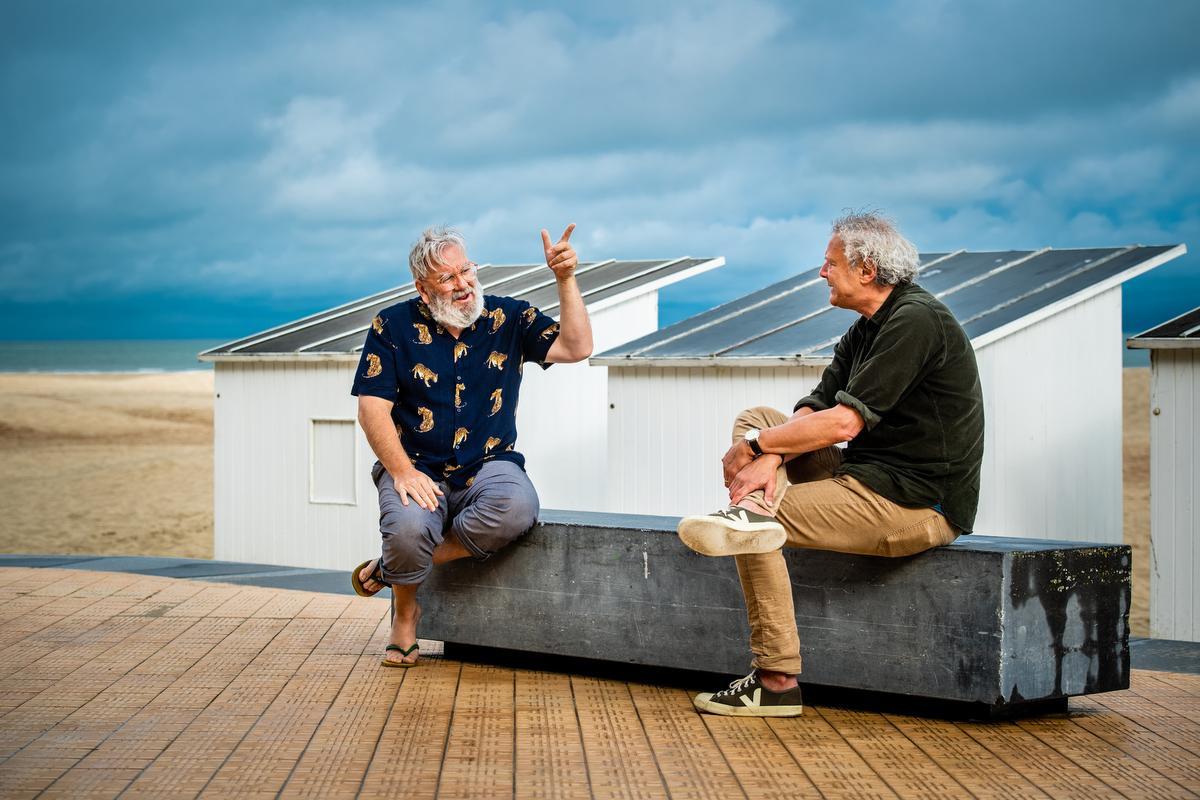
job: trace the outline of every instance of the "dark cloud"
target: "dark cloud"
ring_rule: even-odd
[[[917,3],[847,4],[771,2],[580,5],[461,2],[433,5],[280,3],[6,3],[0,10],[0,282],[8,337],[28,332],[30,304],[104,299],[136,309],[133,298],[170,295],[189,308],[244,302],[263,316],[262,298],[344,298],[399,281],[407,244],[426,223],[451,221],[468,231],[476,257],[495,261],[536,259],[539,229],[577,221],[584,252],[603,257],[726,255],[729,267],[665,293],[667,309],[699,308],[815,264],[830,220],[843,206],[881,206],[892,212],[924,249],[1097,245],[1197,241],[1200,230],[1200,58],[1191,40],[1200,25],[1200,4],[1185,0],[1138,8],[1115,2],[961,4],[931,0]],[[1163,273],[1200,290],[1197,261],[1191,258]],[[248,329],[280,320],[246,316]]]

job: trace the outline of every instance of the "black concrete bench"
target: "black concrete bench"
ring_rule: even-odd
[[[975,534],[915,557],[892,559],[785,549],[794,589],[806,684],[972,704],[994,715],[1066,708],[1066,697],[1129,687],[1128,613],[1130,596],[1130,548],[1124,546],[1003,538]],[[457,562],[439,567],[421,591],[423,637],[459,644],[624,663],[741,675],[748,671],[750,657],[744,604],[733,559],[700,557],[683,546],[674,534],[676,518],[544,511],[537,527],[515,545],[485,563]]]

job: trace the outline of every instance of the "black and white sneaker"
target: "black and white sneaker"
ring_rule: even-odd
[[[732,682],[727,689],[714,693],[701,693],[694,698],[693,703],[697,710],[708,713],[730,716],[780,717],[800,716],[803,709],[801,691],[799,685],[783,692],[774,692],[764,686],[759,679],[758,672],[754,671],[745,677]]]
[[[786,541],[786,534],[782,526],[774,518],[752,512],[737,506],[731,506],[709,514],[683,517],[676,528],[682,542],[696,552],[710,556],[724,556],[768,552],[781,548]]]

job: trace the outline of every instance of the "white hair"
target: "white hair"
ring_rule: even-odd
[[[445,250],[451,247],[459,247],[466,255],[466,244],[462,235],[455,229],[444,226],[426,228],[412,247],[409,258],[409,264],[414,280],[423,280],[435,266],[443,265],[442,256]]]
[[[919,268],[919,255],[917,249],[898,230],[893,221],[877,212],[869,211],[857,212],[851,211],[844,214],[833,222],[832,233],[841,239],[845,256],[852,266],[858,267],[868,260],[876,267],[876,284],[883,286],[911,283],[916,278]]]

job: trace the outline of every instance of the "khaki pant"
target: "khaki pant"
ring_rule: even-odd
[[[788,537],[785,546],[835,551],[853,554],[894,557],[911,555],[953,541],[960,534],[941,514],[931,508],[907,508],[884,498],[850,475],[833,476],[841,461],[841,450],[832,447],[799,456],[784,464],[777,473],[774,510]],[[751,633],[751,648],[756,668],[791,674],[801,673],[801,662],[791,583],[783,554],[778,550],[768,553],[735,556],[745,598]],[[747,429],[772,427],[785,423],[789,417],[773,408],[757,407],[739,413],[733,428],[733,441],[739,440]],[[767,509],[764,492],[760,489],[747,497]]]

